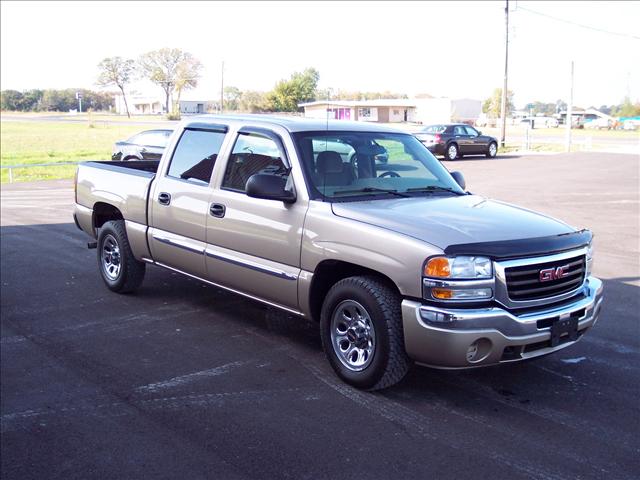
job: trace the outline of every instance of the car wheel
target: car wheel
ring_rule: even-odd
[[[131,250],[126,233],[125,225],[123,220],[106,222],[101,228],[98,237],[97,256],[101,277],[110,290],[120,293],[128,293],[137,289],[141,284],[144,278],[146,267],[144,263],[136,260]]]
[[[452,161],[459,157],[459,150],[457,144],[453,143],[447,146],[447,149],[445,154],[445,158],[448,160]]]
[[[488,147],[488,149],[486,155],[487,158],[494,158],[496,157],[498,148],[496,143],[495,142],[491,142]]]
[[[339,377],[347,383],[361,389],[378,390],[391,386],[400,381],[408,372],[411,362],[405,351],[401,309],[401,298],[397,291],[375,277],[365,276],[356,276],[341,280],[330,289],[323,303],[320,326],[324,351],[331,365]]]

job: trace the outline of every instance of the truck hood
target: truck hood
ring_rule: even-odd
[[[419,239],[443,249],[451,245],[514,240],[560,235],[574,232],[575,229],[560,221],[516,206],[475,195],[462,196],[401,198],[396,199],[341,203],[332,203],[333,213],[338,216],[377,226]]]

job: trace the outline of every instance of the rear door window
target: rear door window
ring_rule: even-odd
[[[225,136],[225,132],[200,130],[191,130],[187,129],[183,133],[174,151],[168,171],[167,176],[196,183],[204,184],[208,184],[221,146]]]

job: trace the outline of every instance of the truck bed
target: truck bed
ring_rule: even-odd
[[[121,213],[123,218],[147,226],[147,204],[149,190],[159,166],[159,161],[91,161],[82,163],[78,166],[77,177],[77,194],[76,203],[82,206],[94,210],[97,203],[105,203],[116,207]]]

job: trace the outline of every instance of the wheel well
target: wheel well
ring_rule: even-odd
[[[353,276],[361,276],[363,275],[374,276],[398,291],[397,286],[389,277],[371,269],[347,262],[335,260],[326,260],[319,263],[315,270],[310,290],[310,297],[309,301],[312,318],[319,322],[323,302],[326,295],[332,286],[340,280]]]
[[[93,210],[93,228],[99,228],[103,226],[106,222],[114,220],[122,220],[124,219],[121,212],[117,208],[112,205],[103,202],[99,202],[94,205]]]

